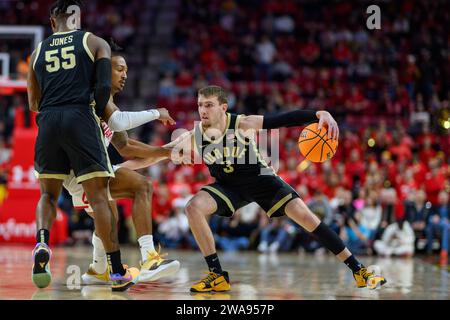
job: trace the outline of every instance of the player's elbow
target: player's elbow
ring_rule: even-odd
[[[94,96],[96,113],[101,118],[104,114],[105,109],[110,97],[111,89],[111,85],[107,83],[98,83],[95,88],[94,92]]]
[[[35,102],[30,102],[29,105],[29,110],[33,112],[38,112],[38,104]]]

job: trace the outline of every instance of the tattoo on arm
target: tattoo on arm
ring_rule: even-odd
[[[111,141],[112,144],[118,151],[126,146],[128,142],[128,135],[126,131],[121,131],[123,132],[114,132],[114,134]]]

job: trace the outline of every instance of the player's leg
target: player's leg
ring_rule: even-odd
[[[104,247],[107,254],[107,258],[111,273],[112,290],[117,291],[124,291],[134,284],[137,280],[139,270],[135,268],[124,268],[121,261],[121,256],[119,247],[116,220],[109,206],[108,193],[108,182],[109,178],[114,176],[103,139],[103,134],[100,125],[100,121],[95,114],[93,109],[70,109],[64,116],[62,120],[63,135],[66,143],[63,146],[70,159],[71,167],[75,174],[77,182],[82,184],[87,200],[95,213],[94,223],[97,235],[101,238]],[[78,139],[71,139],[75,135]]]
[[[288,184],[278,176],[270,175],[262,175],[248,182],[258,186],[258,188],[244,188],[238,192],[245,192],[264,209],[269,217],[276,217],[285,214],[295,222],[309,232],[313,233],[325,247],[335,254],[339,260],[345,263],[352,271],[358,287],[366,286],[368,277],[374,275],[367,272],[366,268],[357,260],[345,246],[343,242],[338,235],[319,219],[306,205],[299,197],[296,191]],[[386,282],[383,277],[378,277],[374,280],[380,280],[370,283],[377,286]]]
[[[107,264],[107,256],[102,241],[94,231],[92,236],[93,252],[93,258],[92,262],[89,266],[88,271],[82,275],[83,284],[105,284],[109,282],[109,272]],[[69,177],[64,180],[63,185],[71,195],[74,208],[83,209],[94,219],[95,215],[92,208],[86,198],[86,196],[82,185],[76,182],[76,178],[73,171],[71,171]],[[114,201],[109,201],[110,207],[116,220],[118,220],[117,208]]]
[[[217,211],[218,206],[214,198],[210,196],[207,192],[201,190],[188,202],[185,209],[190,228],[203,255],[205,257],[216,255],[216,250],[214,238],[210,226],[209,226],[207,217],[211,215]],[[211,271],[222,271],[220,265],[221,264],[209,266],[209,262],[208,265]]]
[[[194,284],[191,288],[191,292],[227,291],[230,290],[230,283],[228,273],[223,271],[218,257],[216,251],[214,238],[207,219],[210,215],[215,214],[231,217],[237,209],[243,206],[247,203],[231,190],[228,189],[217,183],[203,187],[188,203],[186,207],[186,212],[191,230],[210,270],[207,277]]]
[[[102,240],[98,236],[94,230],[92,235],[93,255],[92,263],[89,266],[88,270],[82,276],[82,280],[84,284],[94,285],[99,284],[108,284],[110,281],[110,276],[108,268],[106,251],[105,251]],[[115,201],[109,201],[109,205],[117,222],[118,220],[118,212],[117,207]],[[88,208],[85,208],[86,211],[94,220],[95,214],[92,209],[89,205]],[[72,195],[73,200],[75,195]],[[80,186],[81,190],[83,188]]]
[[[39,129],[35,145],[35,152],[34,156],[35,170],[40,181],[40,189],[41,195],[36,210],[36,218],[37,232],[36,239],[37,243],[33,251],[34,263],[32,270],[32,279],[37,287],[43,288],[49,285],[51,280],[51,275],[49,267],[49,262],[51,254],[49,247],[50,230],[56,215],[57,200],[61,191],[63,179],[69,176],[70,168],[70,161],[61,146],[64,142],[58,134],[61,113],[56,111],[54,112],[42,112],[38,114],[37,119]]]
[[[208,223],[208,217],[217,211],[218,205],[213,197],[205,191],[201,190],[189,201],[185,208],[189,223],[190,228],[199,247],[204,257],[209,269],[209,273],[207,277],[199,281],[192,286],[190,290],[192,292],[228,291],[230,288],[228,274],[223,271],[218,257],[216,251],[214,238],[210,227]]]
[[[117,221],[109,205],[107,187],[109,178],[105,177],[98,177],[82,181],[82,185],[88,201],[92,208],[95,214],[94,218],[94,222],[96,233],[102,241],[106,253],[109,266],[111,270],[111,274],[110,278],[113,282],[112,286],[113,290],[122,291],[126,289],[135,283],[137,276],[134,269],[125,269],[122,265],[118,239]]]
[[[49,231],[56,217],[57,201],[61,191],[63,181],[59,179],[52,179],[40,178],[40,185],[41,195],[36,210],[36,222],[37,226],[36,245],[33,252],[34,261],[32,273],[32,279],[35,285],[40,288],[45,288],[51,283],[51,274],[49,264],[51,253],[49,246]]]
[[[139,281],[153,281],[165,276],[171,276],[179,270],[180,264],[178,260],[163,259],[160,253],[155,250],[153,241],[152,230],[151,200],[153,191],[151,182],[144,176],[136,172],[126,168],[118,168],[115,174],[115,178],[110,180],[110,190],[112,198],[116,199],[125,198],[133,199],[132,217],[138,238],[142,260]]]
[[[309,232],[313,233],[325,247],[335,254],[338,259],[346,264],[352,271],[358,287],[364,287],[375,288],[387,282],[383,277],[369,273],[363,264],[359,262],[356,258],[345,246],[343,242],[338,235],[319,219],[306,205],[300,198],[295,198],[288,202],[285,208],[286,215]],[[368,282],[370,277],[370,285]]]

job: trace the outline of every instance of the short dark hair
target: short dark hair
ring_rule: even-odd
[[[227,92],[223,88],[219,86],[211,85],[212,86],[207,86],[202,88],[198,91],[198,95],[202,95],[206,97],[215,96],[217,97],[220,104],[228,103],[227,96]]]
[[[123,48],[118,45],[112,37],[111,37],[109,41],[109,43],[111,50],[111,55],[112,57],[117,56],[123,56]]]
[[[50,15],[53,17],[59,17],[65,15],[70,16],[67,12],[68,7],[72,5],[75,5],[81,7],[82,5],[82,1],[80,0],[58,0],[51,6],[50,11]]]

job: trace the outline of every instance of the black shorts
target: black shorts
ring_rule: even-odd
[[[107,154],[99,119],[95,114],[91,107],[83,106],[64,106],[49,108],[44,110],[38,114],[36,121],[39,128],[35,146],[35,169],[38,178],[43,178],[64,179],[70,174],[70,170],[73,169],[78,183],[97,177],[115,177]]]
[[[274,175],[261,175],[259,176],[243,179],[242,183],[232,184],[228,183],[218,182],[202,187],[201,190],[208,192],[217,203],[217,210],[215,214],[228,217],[232,216],[236,210],[252,202],[256,202],[267,214],[270,217],[276,217],[284,215],[287,203],[291,200],[299,197],[296,191],[288,184],[278,176]]]

